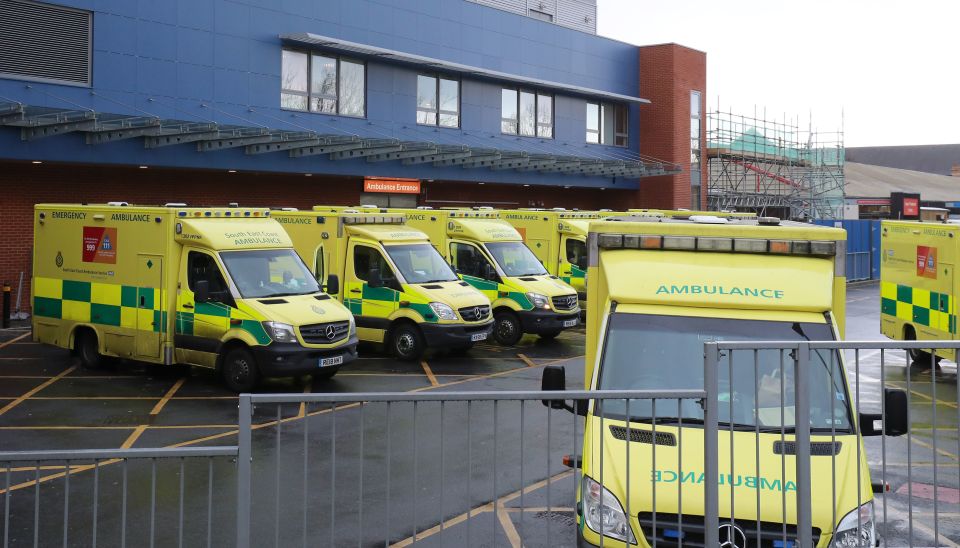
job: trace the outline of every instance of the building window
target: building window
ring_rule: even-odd
[[[698,91],[691,91],[690,98],[690,129],[691,149],[690,163],[691,185],[691,207],[694,209],[700,209],[701,195],[701,133],[702,129],[701,102],[701,93]]]
[[[366,88],[365,65],[361,62],[324,55],[284,49],[282,55],[281,108],[356,117],[364,117]]]
[[[553,22],[553,15],[545,12],[533,9],[528,9],[528,15],[533,18],[543,21],[549,22]]]
[[[553,96],[529,91],[504,88],[502,92],[501,132],[506,134],[536,137],[553,138],[554,113],[553,104]]]
[[[419,75],[417,83],[417,123],[424,125],[438,125],[442,127],[454,128],[459,127],[460,81],[448,78],[426,75]]]
[[[629,109],[626,105],[605,103],[588,103],[586,105],[586,143],[611,145],[623,147],[628,146],[629,132]]]

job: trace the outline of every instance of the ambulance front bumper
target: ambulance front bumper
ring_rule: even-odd
[[[579,324],[580,318],[580,309],[577,308],[573,310],[560,313],[550,310],[546,310],[536,309],[528,311],[522,311],[518,312],[523,332],[531,334],[538,334],[558,331],[574,327]]]
[[[494,323],[492,319],[486,323],[480,324],[420,324],[427,347],[450,347],[467,346],[474,343],[487,340],[491,337]]]
[[[251,348],[262,375],[268,377],[274,377],[295,376],[312,373],[328,367],[333,368],[338,368],[356,359],[358,339],[355,334],[342,346],[332,349],[320,349],[305,347],[295,343],[275,343],[265,346],[259,346]],[[342,359],[341,363],[321,367],[321,359],[338,358]]]

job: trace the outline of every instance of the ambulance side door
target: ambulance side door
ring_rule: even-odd
[[[236,306],[218,262],[212,254],[204,250],[185,248],[182,255],[174,338],[178,362],[194,364],[209,367],[215,367],[220,342],[225,332],[229,330],[230,310]],[[204,302],[198,302],[195,293],[199,281],[206,281],[208,286],[208,299]]]
[[[351,241],[348,247],[348,255],[350,262],[345,270],[344,303],[355,316],[358,329],[358,336],[363,340],[382,342],[392,314],[398,309],[401,288],[395,273],[379,248],[364,243]],[[376,283],[375,277],[379,277],[379,283]]]
[[[573,287],[581,294],[586,292],[585,278],[587,267],[587,249],[584,241],[566,234],[562,236],[559,252],[558,262],[559,266],[559,277],[565,282]]]
[[[450,246],[450,252],[451,262],[462,279],[480,291],[492,302],[499,298],[499,286],[500,280],[491,262],[478,246],[472,243],[457,241],[451,241]]]

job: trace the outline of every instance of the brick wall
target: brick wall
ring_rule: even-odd
[[[706,54],[677,44],[661,44],[639,47],[640,79],[640,96],[650,100],[651,104],[641,106],[640,153],[679,164],[685,169],[681,174],[643,179],[638,194],[640,203],[646,208],[691,208],[690,180],[690,91],[701,91],[701,143],[706,144]],[[706,203],[707,179],[706,158],[701,160],[701,208]]]
[[[37,165],[25,163],[0,163],[0,280],[11,283],[15,299],[19,273],[24,272],[22,310],[30,311],[30,286],[33,228],[33,208],[36,203],[101,203],[117,201],[149,205],[170,202],[184,202],[190,205],[225,205],[234,201],[243,206],[285,206],[306,209],[318,204],[353,205],[360,203],[362,179],[280,174],[235,173],[91,166]],[[636,191],[572,189],[443,182],[423,183],[419,204],[437,207],[467,205],[488,205],[503,207],[623,208],[634,205],[631,200]]]

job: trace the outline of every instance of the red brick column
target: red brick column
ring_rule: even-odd
[[[673,43],[639,47],[640,77],[640,96],[650,100],[651,104],[642,106],[640,117],[640,153],[681,165],[684,171],[680,174],[641,179],[638,202],[641,207],[674,209],[691,207],[690,184],[690,91],[701,91],[701,137],[702,157],[700,165],[701,179],[700,208],[705,207],[707,186],[706,141],[706,53]]]

